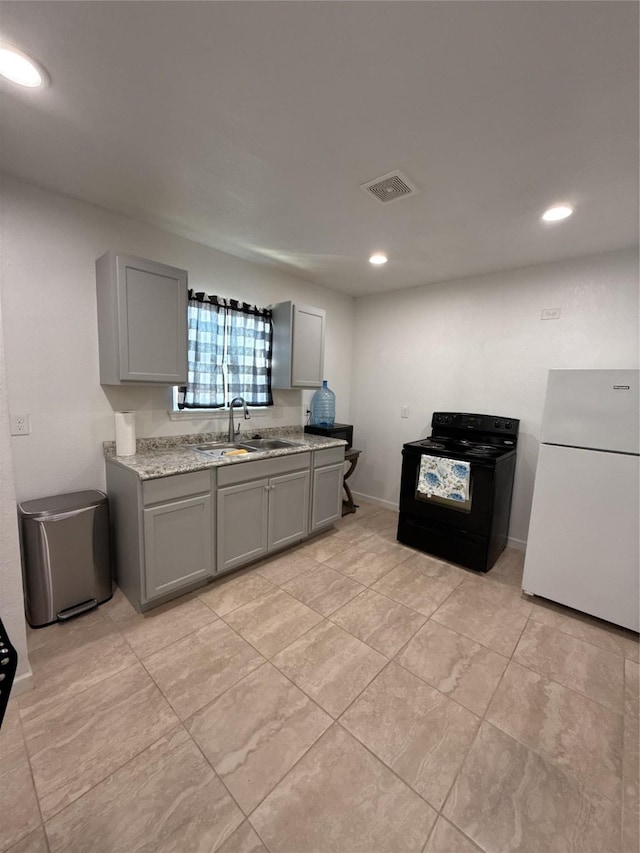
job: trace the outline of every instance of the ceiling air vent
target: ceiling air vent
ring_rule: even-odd
[[[416,194],[418,190],[400,171],[395,171],[360,186],[373,196],[381,203],[386,203],[410,196]]]

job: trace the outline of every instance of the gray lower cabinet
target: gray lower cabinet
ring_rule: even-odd
[[[337,447],[314,452],[310,531],[315,532],[332,524],[342,516],[342,496],[344,473],[344,447]]]
[[[268,546],[270,551],[285,547],[298,541],[308,534],[309,497],[310,487],[310,471],[307,470],[271,478],[269,482],[269,501]]]
[[[266,554],[268,549],[268,509],[269,503],[268,480],[263,479],[219,489],[217,496],[217,528],[220,533],[217,542],[217,572],[225,571],[244,564]]]
[[[171,476],[141,482],[135,473],[107,459],[106,470],[117,584],[137,610],[145,610],[207,582],[214,575],[214,521],[215,475],[209,470]]]
[[[206,494],[144,508],[145,582],[145,592],[148,600],[185,588],[195,582],[207,580],[212,574],[213,563],[212,542],[212,507],[211,496]]]
[[[303,453],[221,468],[218,473],[217,510],[217,568],[218,574],[243,565],[268,553],[295,543],[309,534],[310,453]]]
[[[117,584],[136,609],[144,611],[208,582],[216,575],[232,570],[306,538],[309,534],[332,524],[341,514],[344,447],[335,447],[317,451],[297,453],[142,481],[134,472],[107,458],[106,470]]]

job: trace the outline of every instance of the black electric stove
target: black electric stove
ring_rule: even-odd
[[[483,572],[491,568],[506,545],[515,467],[519,420],[500,416],[464,413],[436,412],[431,419],[432,432],[428,438],[407,443],[403,448],[399,522],[397,537],[400,542],[446,560]],[[425,473],[426,469],[443,471],[452,470],[461,478],[463,489],[448,492],[444,485],[438,484],[433,492],[425,491]],[[437,475],[428,474],[436,482]]]

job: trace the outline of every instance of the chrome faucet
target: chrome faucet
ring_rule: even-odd
[[[246,402],[243,397],[236,397],[232,399],[229,408],[229,425],[228,438],[229,442],[233,442],[236,436],[240,431],[240,424],[238,424],[237,432],[235,429],[233,411],[234,404],[238,401],[243,404],[244,412],[244,419],[250,419],[250,414]]]

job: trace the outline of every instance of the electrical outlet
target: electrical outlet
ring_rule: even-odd
[[[23,414],[19,414],[11,415],[10,421],[11,425],[11,435],[17,436],[20,435],[26,435],[30,434],[30,416],[27,412]]]
[[[561,308],[548,308],[546,309],[542,309],[541,314],[541,319],[544,320],[559,319],[561,314]]]
[[[408,418],[409,416],[409,406],[405,405],[404,405],[402,406],[401,407],[401,418]]]

